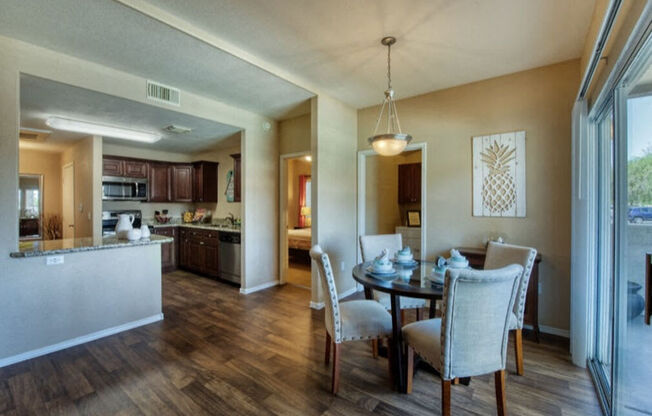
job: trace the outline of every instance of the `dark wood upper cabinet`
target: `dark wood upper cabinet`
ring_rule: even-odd
[[[194,171],[194,180],[193,182],[194,194],[193,198],[195,202],[218,202],[218,163],[203,161],[193,163]]]
[[[234,160],[234,167],[233,171],[234,173],[233,177],[234,185],[234,202],[241,202],[241,154],[240,153],[236,154],[232,154],[231,156]]]
[[[103,157],[103,176],[124,176],[124,161],[123,159],[108,157]]]
[[[193,166],[189,164],[175,164],[171,166],[172,174],[172,183],[171,187],[172,193],[172,201],[177,202],[193,202]]]
[[[140,160],[124,160],[124,176],[132,178],[147,178],[148,173],[147,168],[147,162]]]
[[[398,165],[398,203],[421,203],[421,163],[412,163],[410,164],[402,164]]]
[[[148,165],[149,193],[149,201],[154,202],[167,202],[171,201],[171,168],[170,164],[161,162],[149,162]]]

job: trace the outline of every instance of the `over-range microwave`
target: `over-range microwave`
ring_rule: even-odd
[[[122,200],[143,201],[147,200],[148,192],[148,183],[147,179],[139,178],[132,178],[108,176],[102,176],[102,200]]]

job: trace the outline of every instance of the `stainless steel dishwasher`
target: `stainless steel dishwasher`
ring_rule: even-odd
[[[219,252],[218,256],[219,272],[219,276],[223,279],[239,284],[241,283],[241,235],[237,232],[231,232],[219,231]]]

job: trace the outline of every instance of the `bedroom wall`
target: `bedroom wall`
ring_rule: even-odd
[[[288,191],[287,219],[288,229],[293,229],[298,226],[298,221],[299,209],[298,205],[300,188],[299,177],[302,175],[311,175],[311,170],[312,164],[303,158],[297,158],[288,160]]]
[[[400,100],[397,104],[402,130],[413,135],[415,142],[427,142],[427,258],[431,259],[455,246],[482,246],[486,238],[497,232],[503,233],[508,242],[538,248],[543,258],[540,268],[541,293],[539,299],[540,324],[547,330],[564,335],[568,335],[569,321],[571,154],[571,109],[579,84],[579,59]],[[527,218],[472,217],[472,136],[516,130],[526,130],[526,164]],[[367,136],[373,129],[379,108],[371,107],[358,111],[358,149],[368,149]]]

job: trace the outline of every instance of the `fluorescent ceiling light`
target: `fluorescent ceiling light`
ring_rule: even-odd
[[[60,130],[96,135],[128,140],[150,143],[154,143],[161,139],[161,135],[154,133],[140,131],[119,127],[111,126],[76,120],[68,119],[60,117],[50,117],[45,121],[49,127]]]

